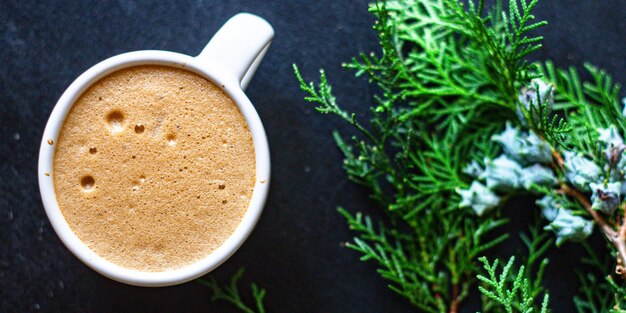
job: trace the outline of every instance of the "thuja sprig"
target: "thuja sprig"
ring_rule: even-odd
[[[483,4],[464,6],[453,0],[401,0],[376,2],[370,6],[370,12],[378,19],[374,26],[381,49],[379,53],[362,54],[343,66],[368,77],[369,81],[380,89],[371,108],[371,119],[366,122],[360,121],[339,106],[325,74],[321,72],[319,84],[307,83],[294,65],[294,71],[307,100],[317,105],[318,112],[334,114],[355,127],[357,133],[347,138],[335,132],[334,137],[345,158],[344,167],[349,179],[365,187],[387,217],[384,221],[374,222],[359,213],[355,215],[340,209],[357,236],[348,246],[361,254],[363,260],[377,262],[381,276],[390,282],[390,288],[424,312],[458,312],[460,303],[465,298],[479,268],[477,257],[507,238],[507,233],[488,235],[507,221],[492,215],[486,219],[476,218],[471,210],[458,206],[462,199],[456,190],[469,187],[470,178],[463,170],[464,164],[476,159],[479,167],[499,152],[499,146],[489,139],[500,130],[515,108],[516,86],[523,84],[536,75],[522,57],[539,47],[540,37],[527,37],[527,33],[545,24],[533,22],[532,10],[536,1],[509,1],[509,6],[516,6],[507,14],[496,8],[488,14],[483,13]]]
[[[363,254],[362,260],[378,262],[380,275],[391,282],[390,289],[405,297],[414,305],[426,312],[457,312],[458,304],[466,297],[473,280],[469,275],[476,271],[475,259],[485,251],[506,239],[506,233],[487,240],[487,234],[504,224],[505,220],[481,221],[467,218],[467,212],[459,211],[456,205],[458,196],[453,192],[456,186],[464,184],[457,159],[464,156],[463,152],[475,143],[470,140],[459,140],[460,132],[452,128],[443,141],[424,132],[409,131],[405,133],[395,132],[391,138],[391,147],[401,147],[399,152],[390,157],[387,150],[379,147],[380,140],[368,142],[354,138],[351,146],[337,133],[333,134],[345,157],[344,166],[351,180],[370,189],[372,198],[384,208],[393,222],[385,227],[381,222],[376,230],[369,218],[364,218],[359,214],[352,216],[345,209],[340,211],[347,219],[351,229],[357,231],[358,235],[349,247]],[[330,107],[326,101],[332,97],[320,97],[309,91],[313,98],[309,100]],[[380,124],[374,123],[375,133],[382,138],[390,129],[380,129]],[[452,150],[445,140],[451,140],[463,142]],[[301,80],[303,90],[307,91],[310,85]],[[491,149],[483,147],[478,153],[484,153]],[[422,175],[408,175],[416,170]],[[343,112],[337,106],[332,112]],[[407,120],[404,125],[411,125],[412,121]],[[413,148],[420,143],[421,149]],[[381,184],[387,184],[388,188],[384,188]]]
[[[525,132],[507,124],[506,130],[492,139],[502,146],[504,154],[493,160],[486,160],[484,171],[470,162],[477,179],[471,186],[479,186],[477,181],[486,180],[487,188],[460,191],[465,203],[481,214],[485,210],[483,201],[487,196],[494,199],[500,199],[504,193],[522,189],[532,193],[546,194],[538,203],[551,224],[545,228],[557,234],[557,246],[567,240],[581,241],[591,234],[593,224],[585,218],[591,218],[600,228],[617,253],[616,268],[619,274],[626,275],[623,266],[626,259],[626,224],[619,206],[626,191],[624,175],[626,164],[622,156],[626,147],[621,136],[625,132],[623,111],[618,100],[619,88],[605,72],[586,65],[593,81],[582,83],[575,69],[567,71],[557,70],[549,62],[541,71],[546,76],[542,79],[533,79],[529,85],[521,88],[518,98],[517,109],[520,125],[530,131]],[[552,114],[553,110],[564,113],[562,118]],[[494,201],[490,207],[498,206],[498,202]]]
[[[584,83],[575,69],[560,70],[548,62],[541,67],[542,79],[533,79],[529,85],[521,88],[517,108],[521,127],[528,128],[528,133],[510,126],[502,133],[492,138],[503,147],[504,154],[490,163],[486,161],[484,171],[473,163],[468,164],[478,181],[485,180],[488,188],[460,191],[464,199],[480,215],[485,211],[484,202],[486,195],[496,200],[513,191],[524,189],[528,192],[545,195],[537,203],[543,215],[551,223],[545,228],[555,233],[557,246],[569,241],[581,242],[591,235],[594,224],[598,226],[610,245],[615,257],[613,262],[616,274],[624,279],[626,275],[624,265],[626,258],[626,225],[624,214],[626,207],[623,197],[626,193],[626,162],[623,154],[626,149],[622,136],[626,130],[624,119],[625,108],[620,105],[618,97],[620,88],[606,72],[589,65],[584,65],[592,80]],[[624,297],[624,281],[616,281],[610,274],[602,284],[602,290],[612,290],[614,307],[594,306],[589,301],[574,299],[580,312],[602,307],[602,312],[620,312]],[[590,274],[580,276],[583,288],[599,280]],[[524,175],[525,169],[533,169],[532,175]],[[527,184],[523,183],[526,178],[534,178]],[[494,201],[490,207],[498,206],[500,202]],[[551,115],[554,109],[559,115]],[[540,151],[551,151],[551,155]]]
[[[254,283],[250,284],[251,297],[252,303],[250,303],[241,296],[238,285],[244,273],[244,269],[240,268],[231,278],[230,283],[226,285],[220,285],[215,278],[211,276],[204,278],[196,279],[197,282],[209,288],[212,294],[211,299],[213,301],[225,301],[235,306],[236,308],[245,313],[266,313],[263,302],[266,293],[265,289],[259,287]]]
[[[473,1],[467,1],[467,9],[463,3],[456,0],[449,0],[444,2],[453,11],[462,30],[470,36],[474,37],[482,49],[486,49],[494,65],[491,69],[503,83],[499,85],[501,94],[511,96],[516,95],[516,82],[525,81],[538,76],[534,71],[534,67],[524,59],[527,55],[541,48],[542,36],[528,36],[529,32],[546,25],[547,21],[540,21],[532,22],[535,18],[532,12],[538,1],[514,0],[509,1],[509,14],[496,10],[486,18],[482,16],[484,1],[480,0],[476,6]]]
[[[620,134],[625,134],[626,124],[621,106],[618,98],[620,86],[613,83],[611,77],[605,72],[586,63],[585,67],[593,79],[588,82],[583,82],[574,67],[567,70],[556,69],[551,62],[546,62],[541,71],[549,81],[553,82],[556,93],[554,108],[568,117],[568,122],[571,126],[570,131],[563,141],[574,153],[555,148],[554,156],[559,170],[565,173],[567,180],[563,181],[558,191],[569,196],[586,210],[600,228],[617,253],[616,269],[621,275],[626,275],[623,265],[626,259],[626,227],[623,210],[617,210],[624,194],[624,164],[620,163],[625,147]],[[586,162],[585,168],[581,168],[576,174],[576,166],[571,162]],[[617,186],[617,190],[611,191],[610,186]],[[592,198],[587,194],[592,191]]]

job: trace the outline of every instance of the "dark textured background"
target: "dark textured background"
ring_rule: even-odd
[[[164,49],[193,55],[198,53],[214,32],[233,14],[245,10],[265,17],[276,29],[275,41],[247,91],[264,122],[271,146],[273,169],[272,189],[263,217],[251,237],[229,261],[213,273],[219,278],[226,278],[241,266],[247,267],[246,280],[254,280],[268,289],[267,306],[273,312],[410,312],[415,310],[387,289],[375,272],[372,264],[359,262],[357,254],[339,245],[353,236],[335,210],[337,204],[353,209],[368,210],[367,194],[347,181],[340,167],[341,157],[329,136],[332,129],[345,129],[336,118],[318,115],[303,99],[291,71],[291,63],[298,63],[305,76],[314,80],[318,68],[325,67],[340,103],[352,110],[366,112],[373,91],[363,79],[356,79],[339,65],[359,52],[376,50],[375,37],[371,29],[372,18],[366,11],[366,1],[327,0],[313,1],[26,1],[2,0],[0,4],[0,132],[4,137],[0,142],[0,312],[234,312],[232,307],[211,303],[208,290],[193,282],[174,287],[153,289],[128,286],[104,278],[85,266],[66,250],[53,232],[43,210],[36,181],[36,164],[40,137],[52,107],[71,81],[92,65],[108,57],[124,52],[143,49]],[[535,14],[551,21],[545,32],[544,50],[534,55],[536,59],[552,58],[559,65],[580,65],[587,60],[610,70],[620,82],[625,82],[626,38],[626,3],[622,0],[602,1],[542,0]],[[546,277],[556,312],[572,312],[571,297],[576,282],[572,268],[576,265],[579,253],[574,246],[567,246],[552,255],[551,273]],[[513,217],[512,227],[522,229],[530,213],[531,201],[515,201],[508,211]],[[509,244],[494,253],[506,254],[516,251]],[[470,300],[462,312],[473,312],[476,308]]]

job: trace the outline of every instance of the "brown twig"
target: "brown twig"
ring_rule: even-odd
[[[622,219],[620,228],[619,229],[619,236],[623,238],[626,238],[626,220]],[[622,208],[622,214],[626,215],[626,204],[624,204]]]
[[[604,217],[599,214],[596,210],[592,209],[591,204],[587,197],[578,190],[570,187],[564,183],[561,186],[561,192],[574,198],[579,202],[592,217],[602,230],[605,236],[613,245],[618,250],[618,255],[616,269],[616,273],[626,280],[626,270],[623,266],[626,262],[626,220],[618,221],[617,225],[620,225],[616,231],[615,226],[610,224]],[[552,155],[558,166],[561,170],[565,171],[564,159],[563,159],[562,155],[555,150],[553,150]],[[626,205],[623,213],[626,214]]]
[[[458,311],[458,307],[459,303],[458,301],[459,293],[459,289],[458,284],[454,284],[452,287],[452,301],[450,305],[450,308],[449,313],[457,313]]]
[[[559,153],[555,150],[553,150],[552,154],[554,159],[556,160],[557,164],[561,170],[565,170],[564,164],[564,160],[560,153]]]
[[[561,184],[561,191],[565,194],[574,197],[585,209],[592,217],[611,241],[618,237],[618,234],[615,230],[597,211],[592,209],[590,202],[586,196],[576,189],[572,188],[565,184]]]

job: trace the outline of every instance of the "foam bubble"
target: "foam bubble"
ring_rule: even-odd
[[[106,120],[110,127],[113,133],[114,132],[121,132],[123,129],[124,114],[119,110],[113,110],[108,113],[106,117]]]
[[[171,133],[166,136],[166,139],[169,146],[173,146],[176,145],[176,135],[172,133]]]
[[[134,129],[136,134],[142,134],[144,132],[145,128],[145,126],[141,124],[137,124]]]
[[[95,185],[95,180],[91,175],[87,175],[82,178],[81,179],[80,183],[83,190],[86,191],[92,191]]]

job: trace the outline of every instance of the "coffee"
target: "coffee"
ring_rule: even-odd
[[[171,67],[150,65],[130,67],[105,76],[86,90],[75,103],[65,120],[58,137],[52,172],[57,201],[65,219],[77,237],[98,255],[120,266],[135,270],[155,272],[180,268],[208,255],[222,244],[234,231],[248,208],[255,180],[255,153],[251,135],[245,120],[234,102],[215,84],[192,72]]]

